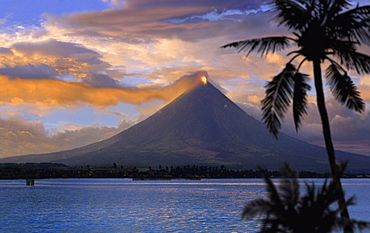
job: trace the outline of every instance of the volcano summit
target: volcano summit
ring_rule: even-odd
[[[279,169],[284,162],[289,162],[294,169],[299,170],[325,172],[329,170],[325,148],[306,143],[281,133],[278,140],[271,136],[261,122],[250,116],[229,99],[212,84],[203,79],[197,86],[185,93],[145,120],[118,134],[109,139],[72,150],[38,155],[27,155],[7,158],[0,160],[0,162],[56,162],[74,166],[75,165],[110,166],[114,163],[124,166],[149,167],[166,166],[198,165],[217,166],[222,164],[229,168],[242,169],[255,169],[257,165],[267,169]],[[347,171],[370,171],[370,158],[366,156],[336,151],[337,160],[349,160],[349,165]]]

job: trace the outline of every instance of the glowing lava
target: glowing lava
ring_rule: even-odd
[[[206,85],[208,81],[206,76],[202,76],[200,79],[204,85]]]

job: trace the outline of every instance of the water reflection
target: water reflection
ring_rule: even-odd
[[[260,226],[253,220],[249,221],[241,220],[240,215],[244,204],[249,200],[264,196],[265,190],[263,180],[257,179],[190,180],[147,181],[147,180],[134,181],[130,179],[54,179],[50,180],[35,180],[35,187],[26,186],[24,180],[6,180],[0,181],[0,216],[1,232],[255,232]],[[356,193],[357,199],[362,204],[350,212],[356,214],[362,214],[354,218],[365,220],[363,216],[370,216],[370,205],[362,202],[369,190],[370,180],[344,180],[344,187],[350,187],[349,192]],[[323,182],[323,180],[315,180],[315,182]],[[362,193],[363,197],[358,195]]]

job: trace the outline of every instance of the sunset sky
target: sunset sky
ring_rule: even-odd
[[[261,119],[260,102],[264,95],[264,86],[270,78],[280,72],[288,60],[286,51],[261,58],[259,54],[252,54],[247,58],[233,48],[221,49],[222,45],[234,41],[272,35],[290,35],[283,27],[278,27],[273,19],[274,13],[269,10],[268,1],[247,0],[77,0],[1,0],[0,12],[0,158],[25,154],[50,152],[74,148],[107,138],[146,118],[182,93],[195,85],[199,75],[207,74],[212,83],[220,87],[228,97],[257,119]],[[370,155],[370,75],[361,75],[350,73],[367,105],[362,115],[349,110],[334,100],[326,86],[327,105],[336,149]],[[323,146],[322,132],[313,89],[309,97],[309,111],[298,134],[295,131],[290,111],[286,116],[282,130],[294,137]],[[311,74],[312,67],[307,63],[301,71]],[[362,47],[361,51],[370,54],[370,47]],[[370,4],[370,0],[361,0],[359,4]]]

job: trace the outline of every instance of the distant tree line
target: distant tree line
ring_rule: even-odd
[[[227,169],[224,165],[218,166],[198,166],[194,165],[180,166],[173,167],[173,166],[167,167],[169,166],[163,167],[159,165],[158,169],[154,169],[150,168],[147,172],[152,176],[157,177],[168,177],[183,178],[261,178],[262,176],[261,172],[258,170],[249,169],[245,170],[241,170]],[[321,174],[313,172],[301,172],[301,177],[325,177],[329,174]],[[279,171],[272,171],[264,170],[268,173],[270,177],[280,177],[281,175]]]
[[[159,165],[158,168],[142,168],[118,166],[114,163],[112,167],[92,167],[88,166],[78,167],[69,167],[62,164],[39,164],[33,163],[31,164],[0,164],[0,179],[35,179],[58,178],[122,178],[145,179],[172,179],[177,178],[190,179],[213,178],[261,178],[263,174],[258,170],[240,170],[228,169],[224,166],[198,166],[194,165],[180,166],[163,166]],[[299,172],[299,177],[304,178],[324,178],[329,177],[329,173],[324,173],[324,174],[306,171]],[[281,173],[278,171],[272,171],[264,170],[270,177],[277,178],[281,177]],[[344,177],[360,177],[357,175],[347,175]]]

